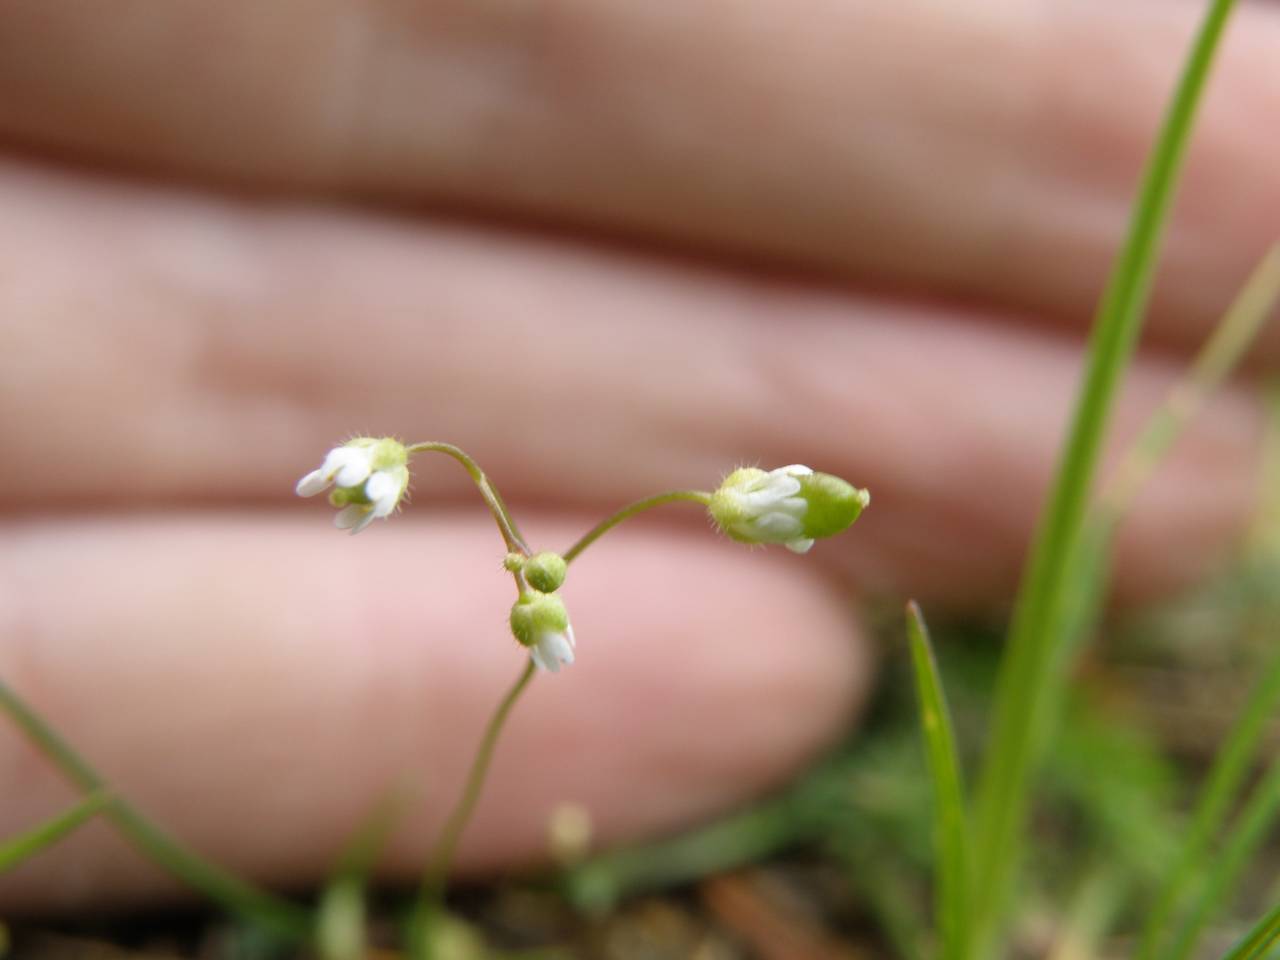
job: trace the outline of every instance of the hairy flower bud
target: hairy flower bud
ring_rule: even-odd
[[[815,539],[839,533],[852,524],[870,501],[870,494],[832,475],[815,472],[803,465],[792,465],[767,472],[757,468],[741,468],[730,474],[712,496],[708,509],[715,524],[731,538],[746,543],[781,543],[794,552],[803,553],[811,548]]]
[[[523,573],[528,583],[533,589],[545,593],[552,593],[563,585],[567,572],[567,565],[563,557],[553,552],[545,551],[531,556],[523,563]]]
[[[513,606],[510,615],[511,630],[518,642],[529,649],[534,663],[540,668],[549,672],[557,673],[561,665],[568,665],[574,663],[575,641],[565,605],[558,595],[531,590],[523,593]]]

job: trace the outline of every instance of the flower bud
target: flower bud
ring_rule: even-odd
[[[567,565],[563,557],[553,552],[545,551],[528,558],[523,565],[523,573],[528,583],[534,590],[550,594],[561,587],[567,574]]]
[[[574,662],[575,641],[565,605],[558,595],[531,590],[523,593],[513,606],[510,615],[510,624],[513,635],[521,645],[529,648],[532,659],[540,669],[557,673],[561,665],[568,665]]]
[[[708,511],[717,527],[733,539],[747,543],[781,543],[794,552],[803,553],[810,549],[815,539],[841,532],[853,523],[870,501],[870,494],[832,475],[815,472],[803,465],[792,465],[767,472],[757,468],[742,468],[731,473],[712,496]]]

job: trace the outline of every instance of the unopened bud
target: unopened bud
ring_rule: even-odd
[[[742,468],[731,473],[712,496],[708,511],[716,525],[731,538],[746,543],[781,543],[794,552],[805,553],[816,539],[839,533],[852,524],[869,503],[870,494],[833,475],[816,473],[806,466],[792,465],[767,472],[757,468]]]
[[[528,583],[533,589],[546,593],[551,593],[557,590],[563,585],[567,571],[567,565],[563,557],[553,552],[540,552],[524,561],[523,568],[524,575]]]

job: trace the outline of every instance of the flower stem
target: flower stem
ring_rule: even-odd
[[[271,932],[295,940],[305,937],[311,925],[306,911],[253,886],[201,857],[172,837],[126,800],[112,791],[112,801],[101,810],[135,846],[177,877],[238,915],[254,920]],[[58,768],[65,778],[86,794],[110,791],[109,785],[57,732],[0,679],[0,708],[35,746]]]
[[[710,504],[712,495],[706,491],[686,490],[678,490],[655,495],[632,503],[599,523],[562,554],[563,558],[568,564],[612,528],[646,510],[669,503],[682,501],[693,502],[706,506]]]
[[[493,756],[497,741],[516,702],[528,686],[536,671],[531,659],[525,666],[518,679],[499,703],[488,723],[472,763],[463,792],[445,824],[427,865],[418,897],[410,923],[410,937],[411,955],[418,958],[430,957],[428,926],[441,907],[449,869],[458,843],[479,799]]]
[[[496,489],[473,458],[457,446],[443,442],[421,442],[407,446],[408,453],[437,452],[448,455],[460,463],[469,474],[492,513],[509,551],[529,554],[529,550],[511,514]]]

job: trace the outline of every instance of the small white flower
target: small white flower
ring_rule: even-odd
[[[808,466],[796,464],[766,472],[756,468],[743,468],[733,472],[715,493],[710,508],[713,518],[719,527],[732,538],[746,543],[780,543],[796,553],[806,553],[815,541],[804,535],[808,502],[801,494],[801,479],[814,473]]]
[[[295,487],[298,495],[308,497],[321,493],[333,484],[334,489],[329,498],[332,505],[341,508],[333,521],[336,527],[358,533],[376,518],[388,518],[395,510],[408,487],[409,473],[407,465],[408,455],[404,445],[393,439],[360,437],[329,451],[320,467],[304,476]]]
[[[574,634],[571,625],[565,627],[564,631],[547,630],[538,634],[533,645],[529,649],[530,655],[534,663],[542,670],[556,674],[562,665],[570,665],[574,662],[575,644]]]

